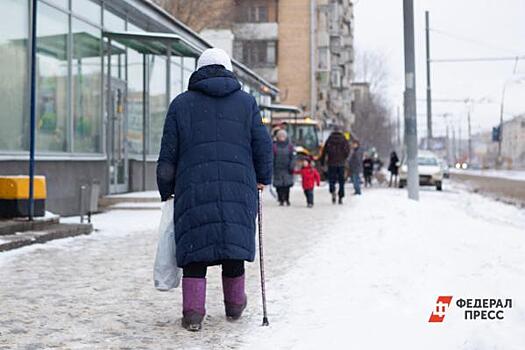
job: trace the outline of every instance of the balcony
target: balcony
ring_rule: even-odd
[[[278,24],[275,22],[267,22],[265,23],[238,23],[234,24],[232,30],[234,34],[236,40],[278,40]]]

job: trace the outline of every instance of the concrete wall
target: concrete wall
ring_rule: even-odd
[[[202,31],[201,30],[200,34],[203,38],[211,43],[215,47],[222,49],[227,52],[230,57],[234,56],[233,55],[233,44],[234,36],[231,30],[227,29],[206,29]]]
[[[281,0],[278,4],[279,32],[278,55],[279,82],[278,86],[281,91],[280,95],[281,103],[299,106],[303,105],[310,109],[310,41],[310,1],[306,0]]]
[[[36,161],[36,175],[42,175],[46,176],[47,188],[47,193],[46,210],[65,216],[69,216],[78,214],[80,210],[80,189],[81,185],[89,185],[94,181],[100,182],[102,195],[106,193],[107,181],[107,165],[105,160],[96,161],[52,160]],[[14,161],[0,161],[0,175],[19,175],[28,173],[28,162],[16,160]]]
[[[45,160],[36,162],[36,175],[42,175],[46,176],[47,186],[47,193],[46,210],[65,216],[77,215],[80,211],[80,189],[81,185],[90,185],[93,181],[100,182],[101,196],[107,194],[107,173],[106,175],[107,165],[105,160],[94,161],[58,160],[54,161]],[[142,191],[142,161],[129,159],[129,191]],[[0,175],[14,175],[27,174],[28,170],[28,162],[16,160],[14,161],[0,161]],[[156,161],[152,160],[147,162],[146,177],[146,190],[157,190],[156,177]]]
[[[129,160],[129,188],[131,192],[142,191],[142,187],[143,169],[142,161],[136,160]],[[146,190],[157,190],[156,177],[156,161],[150,161],[147,161],[146,174]]]
[[[233,32],[235,39],[240,40],[278,40],[278,24],[275,22],[267,22],[265,23],[238,23],[233,25]]]

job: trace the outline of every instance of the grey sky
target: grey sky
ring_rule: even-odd
[[[525,0],[415,0],[416,59],[418,100],[424,100],[426,95],[425,46],[424,10],[430,10],[431,28],[447,33],[431,32],[431,54],[433,58],[495,57],[525,55]],[[495,103],[477,104],[473,106],[472,117],[473,132],[488,130],[497,124],[499,119],[499,105],[505,81],[525,76],[525,60],[518,62],[517,70],[518,74],[513,75],[515,62],[432,63],[432,79],[433,99],[445,99],[486,98]],[[401,105],[404,80],[403,35],[402,0],[356,0],[355,13],[355,38],[357,50],[376,51],[387,57],[388,68],[391,78],[391,85],[388,92],[392,106]],[[436,136],[444,135],[446,126],[444,119],[439,114],[452,113],[448,123],[461,123],[464,135],[466,135],[466,118],[467,108],[463,103],[447,104],[437,102],[432,105],[435,116],[433,125]],[[511,83],[507,86],[505,101],[505,118],[509,119],[514,114],[525,113],[525,81],[521,84]],[[425,101],[418,101],[418,123],[419,137],[426,133]],[[456,36],[470,40],[458,40]]]

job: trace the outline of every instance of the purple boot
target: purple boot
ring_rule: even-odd
[[[247,302],[247,297],[245,293],[245,275],[233,278],[222,276],[224,299],[225,307],[225,311],[227,318],[232,320],[236,320],[240,318],[244,309],[246,308]]]
[[[205,315],[206,280],[206,278],[192,278],[184,277],[182,280],[183,306],[183,311],[182,326],[189,331],[199,331],[201,328],[201,324]]]

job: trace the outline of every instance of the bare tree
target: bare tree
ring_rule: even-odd
[[[388,72],[386,68],[386,60],[383,55],[373,52],[362,52],[357,54],[356,63],[356,81],[368,83],[369,89],[369,93],[364,95],[359,99],[355,101],[354,112],[356,116],[356,120],[352,127],[354,133],[365,147],[374,147],[381,157],[386,157],[393,148],[394,142],[395,128],[391,119],[391,111],[385,98],[386,92],[390,82]]]
[[[357,51],[356,56],[355,63],[356,81],[367,82],[370,86],[370,90],[372,94],[384,94],[386,89],[390,83],[390,76],[386,66],[387,59],[385,55],[374,51]]]
[[[198,32],[206,28],[226,28],[230,26],[233,19],[234,0],[153,0],[158,4],[175,17],[194,30]]]

